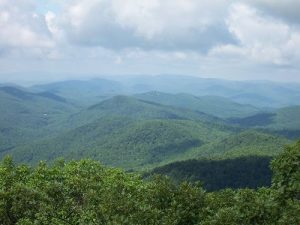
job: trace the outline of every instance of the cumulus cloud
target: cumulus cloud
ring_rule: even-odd
[[[62,24],[70,41],[76,44],[89,46],[95,46],[100,45],[108,48],[119,49],[131,47],[138,47],[146,49],[193,49],[196,51],[207,50],[212,46],[219,43],[232,43],[233,41],[224,23],[223,17],[226,13],[226,0],[219,0],[211,2],[206,1],[184,0],[141,0],[137,1],[133,0],[81,0],[73,2],[72,6],[66,8],[62,16]]]
[[[267,63],[279,65],[289,65],[294,61],[299,59],[300,44],[299,39],[300,35],[300,31],[290,26],[286,23],[278,19],[277,20],[267,15],[262,15],[260,11],[241,3],[232,4],[228,18],[226,19],[228,28],[232,34],[236,37],[239,42],[239,45],[223,45],[215,47],[211,50],[210,54],[215,55],[222,55],[241,56],[252,59],[258,63]]]
[[[256,7],[269,14],[295,24],[299,24],[300,22],[300,15],[299,11],[300,7],[300,1],[298,0],[250,0],[246,0],[247,3],[252,5]]]
[[[17,56],[18,61],[31,68],[36,68],[37,64],[48,70],[55,68],[62,71],[73,71],[76,65],[82,65],[81,72],[101,72],[147,73],[151,72],[162,73],[180,73],[231,74],[241,74],[246,70],[258,70],[267,66],[277,68],[291,68],[295,71],[299,71],[300,53],[300,17],[298,11],[300,0],[235,0],[231,1],[223,0],[208,1],[204,0],[57,0],[0,0],[0,65],[13,65],[15,57],[8,63],[10,56]],[[34,65],[36,59],[40,60]],[[28,63],[32,58],[32,64]],[[44,60],[42,64],[40,59]]]
[[[43,15],[37,13],[35,9],[33,1],[11,0],[0,0],[0,49],[2,49],[2,53],[13,54],[19,54],[22,52],[26,52],[34,54],[43,54],[44,50],[54,47],[54,42],[52,41],[51,34],[48,29]]]

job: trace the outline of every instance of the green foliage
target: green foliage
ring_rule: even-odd
[[[231,132],[217,126],[214,127],[209,124],[199,122],[197,123],[191,121],[181,120],[136,120],[124,117],[104,117],[96,122],[80,127],[61,136],[53,139],[46,140],[17,148],[11,151],[17,161],[37,162],[42,159],[52,160],[63,155],[67,159],[79,159],[83,157],[87,157],[99,160],[108,165],[117,166],[129,169],[140,167],[144,167],[151,164],[161,163],[161,162],[183,154],[187,150],[192,148],[222,137],[226,137],[229,132]]]
[[[150,180],[145,181],[140,176],[117,169],[106,168],[94,161],[89,160],[73,161],[66,163],[61,160],[49,166],[42,162],[35,168],[24,165],[15,165],[11,158],[5,158],[0,165],[0,224],[7,225],[33,225],[37,224],[50,225],[65,225],[72,224],[84,225],[89,224],[126,225],[154,225],[158,224],[169,225],[258,225],[262,224],[273,225],[299,224],[300,220],[299,185],[299,143],[287,148],[284,153],[274,160],[273,165],[274,173],[273,184],[272,188],[261,188],[257,190],[245,189],[234,190],[228,189],[217,192],[205,192],[199,184],[183,183],[177,186],[168,178],[157,176]]]
[[[286,146],[285,151],[276,158],[272,163],[272,168],[274,172],[273,186],[280,191],[280,195],[283,199],[287,200],[296,198],[296,197],[300,198],[300,140],[295,145],[291,146]]]
[[[248,130],[234,134],[228,136],[223,139],[214,141],[202,146],[195,148],[185,154],[199,158],[206,158],[213,159],[217,158],[221,159],[236,158],[236,157],[253,155],[260,156],[275,156],[279,154],[282,150],[285,145],[290,143],[290,141],[282,137],[269,134],[252,130]]]
[[[217,160],[195,160],[179,161],[160,167],[153,169],[150,174],[144,174],[147,176],[154,174],[159,174],[166,175],[172,178],[172,180],[178,183],[185,181],[195,182],[200,180],[203,184],[206,190],[213,191],[228,188],[256,188],[264,186],[270,186],[271,182],[271,172],[269,165],[271,158],[269,157],[247,156],[249,157],[242,157],[233,159]]]
[[[194,224],[199,221],[199,215],[203,206],[204,194],[202,189],[186,183],[179,186],[174,185],[164,178],[157,178],[150,182],[145,182],[137,175],[129,174],[117,169],[107,169],[95,162],[85,160],[77,162],[73,161],[67,164],[61,162],[49,168],[44,162],[34,169],[26,166],[14,166],[10,159],[5,159],[0,168],[0,223],[4,225],[18,224],[113,224]]]

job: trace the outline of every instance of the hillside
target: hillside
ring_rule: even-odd
[[[189,152],[186,152],[186,158],[197,158],[220,159],[226,159],[252,155],[261,156],[275,156],[279,154],[282,150],[284,146],[290,143],[290,140],[284,138],[280,136],[264,133],[253,130],[247,130],[228,136],[221,140],[217,140],[197,148],[193,149]]]
[[[51,161],[59,157],[63,157],[67,159],[93,158],[107,165],[122,167],[127,169],[140,168],[165,161],[174,157],[178,157],[188,150],[226,136],[232,132],[224,128],[205,123],[183,120],[135,120],[131,118],[121,117],[103,117],[103,118],[63,134],[56,138],[41,141],[25,146],[20,146],[14,149],[10,152],[17,161],[35,163],[42,159]]]
[[[160,104],[178,107],[184,108],[188,109],[202,112],[222,118],[239,117],[244,117],[252,115],[258,113],[260,110],[257,108],[250,105],[245,105],[239,104],[230,100],[231,99],[215,96],[204,96],[198,97],[188,94],[170,94],[159,92],[149,92],[147,93],[134,95],[139,99],[146,100],[151,102],[155,102]]]
[[[210,159],[229,159],[244,156],[275,156],[280,153],[283,147],[291,141],[281,137],[255,131],[247,131],[239,133],[229,128],[200,121],[154,119],[141,120],[125,117],[103,117],[98,120],[65,133],[60,134],[59,137],[47,139],[23,146],[16,147],[10,151],[17,161],[35,163],[42,159],[52,161],[59,157],[63,157],[68,160],[73,159],[90,158],[98,160],[107,165],[121,167],[127,169],[140,169],[151,168],[180,160],[187,159],[207,158]]]
[[[78,110],[78,109],[64,99],[51,93],[44,92],[42,93],[33,93],[13,87],[0,87],[0,115],[1,113],[0,122],[0,151],[7,151],[16,146],[27,142],[44,135],[49,135],[56,131],[64,128],[60,126],[60,122],[65,119],[71,114]]]
[[[80,105],[86,106],[94,104],[110,97],[114,95],[120,94],[124,92],[122,85],[119,82],[105,79],[95,79],[91,80],[75,80],[59,82],[41,85],[36,85],[31,87],[31,90],[37,92],[50,92],[68,99],[71,101],[76,103]]]
[[[256,128],[268,130],[280,134],[284,135],[291,138],[300,138],[300,106],[290,106],[292,107],[287,107],[279,109],[271,113],[262,113],[254,115],[249,117],[231,119],[228,121],[232,124],[239,125],[246,128]]]
[[[157,175],[157,174],[169,176],[174,182],[179,183],[186,181],[194,182],[201,181],[205,189],[212,191],[228,188],[256,188],[264,186],[270,186],[271,182],[271,170],[269,166],[272,157],[265,157],[249,156],[247,157],[241,157],[233,159],[215,160],[192,160],[180,161],[168,164],[164,166],[155,168],[150,173],[146,174],[147,177]]]
[[[121,96],[116,96],[98,103],[100,104],[93,105],[84,110],[79,113],[72,115],[68,121],[69,124],[83,125],[89,123],[102,117],[109,116],[125,116],[134,119],[165,119],[169,120],[176,119],[180,119],[210,122],[221,124],[223,125],[226,122],[214,116],[201,112],[169,106],[162,105],[157,103],[147,101],[128,96],[123,96],[119,95]]]
[[[62,98],[51,93],[46,92],[40,93],[33,93],[22,90],[17,88],[11,87],[0,87],[1,118],[0,119],[2,125],[4,124],[9,125],[13,124],[19,126],[29,127],[33,128],[37,126],[41,126],[49,121],[56,120],[58,116],[67,112],[71,112],[75,108],[70,104],[68,104],[66,100]]]

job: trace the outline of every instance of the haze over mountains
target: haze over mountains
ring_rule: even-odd
[[[193,159],[200,160],[207,159],[220,161],[255,156],[252,160],[259,163],[266,163],[260,157],[274,157],[281,151],[283,146],[300,137],[300,85],[269,82],[265,81],[232,81],[173,76],[156,76],[140,78],[133,77],[129,78],[99,79],[80,81],[75,80],[25,87],[1,85],[0,90],[1,115],[0,124],[0,157],[11,154],[17,162],[37,163],[41,160],[53,161],[61,156],[68,160],[75,159],[90,158],[98,160],[106,165],[141,171],[152,169],[169,163]],[[168,171],[159,168],[159,172]]]
[[[236,102],[243,104],[250,104],[254,106],[267,107],[281,107],[291,105],[296,105],[299,103],[300,93],[299,89],[300,84],[296,83],[280,83],[268,81],[233,81],[227,80],[209,79],[194,77],[174,75],[161,75],[157,76],[130,76],[132,77],[113,76],[107,79],[98,79],[83,81],[67,81],[49,84],[33,86],[30,90],[49,91],[72,99],[79,100],[77,95],[81,95],[82,98],[101,97],[101,95],[118,94],[128,94],[143,93],[155,91],[174,94],[185,93],[197,96],[218,96],[228,98]],[[94,99],[94,103],[97,103],[97,99]]]

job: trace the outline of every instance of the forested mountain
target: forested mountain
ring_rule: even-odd
[[[198,111],[189,110],[176,107],[168,106],[148,101],[142,100],[132,97],[119,95],[103,101],[101,103],[91,106],[77,114],[72,117],[73,121],[88,120],[94,120],[104,116],[125,116],[136,119],[182,119],[202,121],[218,123],[224,123],[223,120],[211,115]]]
[[[205,182],[206,187],[210,190],[226,187],[255,187],[269,184],[270,176],[266,161],[280,153],[285,145],[290,143],[292,139],[300,136],[300,130],[298,106],[292,106],[279,109],[266,109],[233,102],[230,97],[206,96],[196,96],[184,93],[164,93],[156,91],[136,94],[129,86],[135,84],[127,81],[126,85],[121,81],[95,80],[91,81],[72,81],[26,88],[4,86],[0,88],[1,115],[0,124],[0,154],[1,158],[10,153],[18,163],[26,162],[36,166],[41,159],[52,163],[57,158],[63,157],[67,160],[89,158],[99,161],[105,165],[137,171],[151,171],[176,177],[178,182],[185,180],[195,181],[199,179]],[[242,179],[245,173],[251,171],[255,166],[257,169],[248,183]],[[229,178],[241,176],[237,181]],[[219,176],[213,174],[212,167]],[[219,177],[210,181],[209,177]],[[212,172],[208,174],[204,167]],[[179,173],[177,168],[181,168],[182,173]],[[215,80],[207,83],[214,84]],[[235,165],[238,169],[233,172]]]
[[[68,112],[73,112],[74,106],[68,103],[66,99],[56,95],[49,92],[33,93],[16,88],[12,87],[0,87],[1,119],[0,117],[1,124],[14,125],[22,127],[27,127],[42,126],[46,123],[50,123],[52,120],[56,120],[60,114],[64,114]]]
[[[29,88],[33,91],[39,92],[43,91],[50,92],[68,99],[78,104],[81,104],[85,106],[95,103],[100,102],[101,100],[114,95],[123,93],[125,90],[121,83],[115,81],[104,79],[95,79],[91,80],[75,80],[59,82],[41,85],[36,85]]]
[[[11,149],[18,145],[22,145],[24,143],[29,142],[45,135],[52,135],[55,131],[63,129],[63,127],[59,127],[60,122],[76,111],[78,110],[65,99],[48,92],[37,93],[33,93],[14,87],[0,87],[0,115],[1,113],[0,122],[0,151],[4,154]]]
[[[300,135],[300,106],[290,106],[292,107],[287,107],[279,109],[271,113],[261,113],[251,116],[243,118],[239,118],[229,119],[230,123],[234,124],[239,125],[246,128],[258,128],[267,130],[272,131],[275,133],[281,134],[291,138],[298,138]]]
[[[215,141],[191,150],[191,152],[188,152],[187,155],[200,158],[232,158],[236,157],[252,155],[265,156],[274,156],[280,153],[281,150],[285,145],[290,143],[290,141],[283,137],[260,132],[253,130],[247,130],[242,132],[241,132],[230,135],[224,139]]]
[[[145,177],[158,174],[169,176],[175,183],[181,183],[185,181],[194,182],[201,181],[206,190],[213,191],[228,188],[256,188],[266,186],[270,186],[271,182],[271,170],[269,166],[272,157],[260,156],[248,156],[246,157],[240,157],[232,159],[212,160],[203,159],[201,160],[194,160],[179,161],[165,165],[165,166],[155,168],[151,173],[146,174]]]
[[[250,127],[269,129],[269,121],[263,118],[264,126],[245,125],[240,122],[261,115],[274,115],[269,113],[261,114],[256,114],[250,117],[229,119],[223,120],[224,117],[248,115],[257,112],[257,108],[247,105],[242,105],[220,97],[197,97],[187,94],[172,94],[153,92],[131,96],[118,95],[101,99],[99,103],[87,106],[79,106],[71,99],[62,97],[51,92],[55,90],[60,95],[67,86],[69,90],[75,90],[82,83],[70,81],[47,86],[49,92],[30,92],[26,89],[21,89],[14,87],[1,87],[0,94],[2,106],[0,153],[2,157],[8,154],[14,155],[16,162],[27,162],[35,164],[42,159],[52,161],[59,157],[63,157],[69,160],[74,159],[80,159],[86,157],[96,159],[107,165],[139,170],[169,163],[177,160],[201,158],[220,159],[252,155],[267,156],[275,156],[289,140],[277,134],[272,134],[254,130],[246,130]],[[278,110],[278,121],[295,126],[287,129],[292,132],[295,127],[300,127],[297,123],[291,123],[290,118],[297,119],[297,113],[289,113],[299,107],[292,107]],[[95,81],[94,98],[103,81],[98,80],[99,84]],[[90,82],[86,81],[85,86],[89,88]]]
[[[261,111],[259,109],[253,106],[249,105],[244,105],[234,102],[227,98],[215,96],[204,96],[198,97],[188,94],[170,94],[159,92],[149,92],[147,93],[134,95],[139,99],[147,100],[147,101],[159,103],[165,105],[174,106],[189,109],[202,112],[222,118],[240,117],[244,117],[256,114]]]
[[[126,168],[146,167],[147,165],[162,162],[183,154],[188,150],[227,136],[232,132],[222,127],[214,126],[206,123],[183,120],[134,120],[130,118],[122,117],[103,117],[97,121],[83,126],[61,135],[57,138],[45,140],[24,146],[20,146],[11,151],[17,161],[37,162],[41,159],[53,160],[58,157],[62,156],[67,159],[79,159],[85,157],[96,159],[106,164]]]

